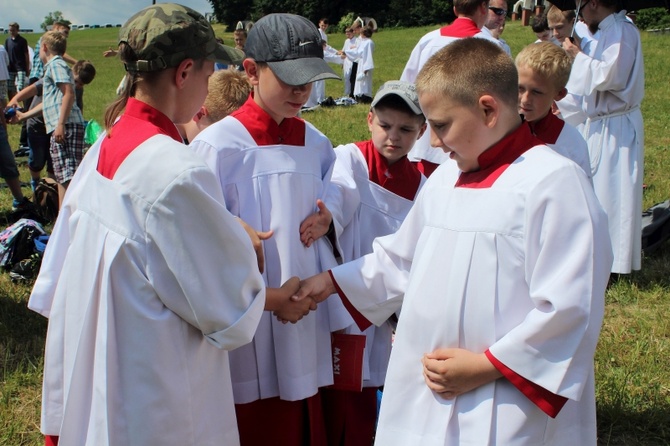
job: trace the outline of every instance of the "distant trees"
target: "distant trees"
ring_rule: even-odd
[[[46,31],[48,26],[52,25],[55,22],[63,22],[68,24],[72,23],[68,20],[64,19],[61,11],[54,11],[49,13],[46,17],[45,15],[44,21],[40,25],[42,30]]]
[[[282,12],[298,14],[304,16],[317,23],[320,18],[327,17],[332,25],[339,23],[342,18],[351,12],[355,16],[370,17],[374,18],[380,27],[402,27],[417,26],[450,22],[454,19],[452,8],[452,0],[368,0],[364,2],[357,0],[209,0],[213,7],[214,13],[219,23],[226,24],[230,31],[241,20],[256,20],[269,13]]]

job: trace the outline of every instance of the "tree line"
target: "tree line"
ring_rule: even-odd
[[[330,24],[340,31],[339,27],[351,25],[345,21],[350,17],[373,17],[380,27],[411,27],[450,22],[454,19],[451,0],[368,0],[364,2],[356,0],[209,0],[212,5],[215,17],[219,23],[226,24],[229,31],[233,29],[239,21],[251,20],[255,21],[266,14],[279,12],[299,14],[316,23],[322,18],[327,18]]]

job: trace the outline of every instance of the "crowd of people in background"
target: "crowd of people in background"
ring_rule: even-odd
[[[58,22],[36,42],[33,60],[15,22],[0,54],[0,106],[17,110],[7,122],[25,125],[32,188],[36,187],[44,169],[58,184],[61,210],[28,306],[49,319],[45,358],[41,430],[48,444],[206,444],[350,446],[428,444],[596,444],[593,362],[610,274],[627,274],[641,267],[641,210],[644,143],[640,103],[645,92],[640,33],[613,0],[580,0],[580,14],[551,5],[531,23],[536,40],[514,55],[502,36],[509,7],[505,0],[453,0],[455,21],[426,34],[415,45],[399,79],[389,79],[373,92],[376,21],[358,17],[346,29],[341,50],[328,45],[328,18],[315,23],[293,14],[270,14],[233,30],[233,45],[227,47],[200,13],[175,3],[157,4],[137,12],[121,27],[118,45],[102,54],[120,59],[126,72],[105,117],[105,133],[89,149],[84,142],[83,89],[97,75],[93,64],[67,53],[68,23]],[[343,80],[343,98],[368,106],[369,139],[337,146],[299,113],[327,103],[326,80]],[[9,186],[17,209],[27,206],[2,115],[0,124],[0,174]],[[353,390],[342,382],[334,356],[360,363]]]

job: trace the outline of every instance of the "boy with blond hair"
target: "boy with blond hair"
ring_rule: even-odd
[[[431,125],[431,142],[452,158],[437,169],[423,189],[397,233],[376,239],[372,253],[302,282],[296,300],[309,296],[319,303],[336,290],[361,328],[371,323],[380,324],[403,305],[386,380],[375,444],[383,446],[484,444],[517,445],[596,445],[596,432],[593,358],[604,311],[604,295],[612,259],[606,218],[582,169],[539,142],[518,114],[516,89],[518,78],[513,61],[498,46],[483,39],[463,39],[444,48],[428,61],[416,80],[421,107]]]
[[[194,140],[197,135],[203,130],[216,122],[221,120],[242,106],[248,98],[252,88],[244,72],[236,70],[218,70],[209,78],[208,87],[208,94],[203,105],[195,116],[188,123],[178,126],[187,143]]]
[[[299,224],[316,210],[316,200],[322,199],[330,181],[335,155],[330,141],[314,127],[296,116],[310,96],[313,81],[338,77],[324,60],[322,40],[315,25],[304,17],[288,14],[269,14],[257,21],[249,33],[245,48],[246,58],[242,63],[254,91],[241,108],[201,132],[190,145],[194,151],[204,157],[219,179],[227,208],[260,232],[274,230],[274,235],[263,243],[266,265],[264,277],[269,286],[290,276],[306,277],[324,270],[336,263],[328,242],[320,240],[307,249],[300,241]],[[321,411],[320,388],[333,384],[331,332],[346,327],[351,320],[342,307],[337,305],[332,308],[324,305],[294,326],[279,323],[268,311],[264,314],[252,343],[231,352],[231,372],[242,445],[277,444],[278,439],[286,445],[325,444],[324,420]]]
[[[519,76],[519,112],[529,124],[533,134],[550,147],[560,154],[572,160],[580,166],[589,178],[591,177],[591,166],[586,142],[578,130],[565,122],[552,112],[555,101],[563,99],[567,94],[566,84],[569,78],[572,65],[572,60],[562,48],[548,42],[542,42],[526,46],[517,56],[515,61]]]
[[[85,145],[84,136],[85,126],[82,114],[76,103],[74,79],[72,71],[62,57],[66,50],[67,44],[67,37],[59,31],[49,31],[42,36],[40,51],[40,57],[44,65],[43,108],[43,114],[47,132],[50,136],[50,155],[52,160],[55,178],[59,185],[59,195],[61,202],[68,185],[83,157]]]

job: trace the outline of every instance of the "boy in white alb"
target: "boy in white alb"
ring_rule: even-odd
[[[614,252],[613,273],[626,274],[641,268],[641,234],[642,192],[644,161],[644,128],[640,105],[644,95],[644,64],[639,31],[614,0],[593,0],[583,3],[580,11],[592,35],[596,35],[597,42],[591,42],[588,55],[569,40],[563,42],[563,46],[574,59],[570,78],[567,85],[569,96],[575,95],[581,102],[582,109],[587,118],[583,131],[589,150],[593,172],[593,182],[596,193],[608,216],[609,230]]]
[[[481,32],[489,16],[489,2],[480,0],[454,0],[454,11],[458,16],[451,24],[430,32],[423,36],[415,46],[407,62],[400,79],[406,81],[414,83],[419,72],[428,59],[434,54],[445,46],[462,38],[473,37],[488,39],[498,44],[489,32]],[[411,161],[416,162],[422,173],[429,177],[436,168],[449,158],[441,150],[433,148],[430,144],[430,132],[426,131],[423,136],[416,144],[408,156]]]
[[[308,98],[314,81],[338,77],[323,59],[322,40],[314,24],[303,17],[289,14],[269,14],[257,21],[249,33],[245,48],[247,58],[243,62],[247,76],[253,87],[252,95],[240,109],[204,130],[190,143],[193,150],[204,158],[217,175],[229,210],[258,231],[274,231],[273,237],[263,243],[267,270],[263,276],[269,287],[291,276],[309,276],[335,265],[335,259],[326,241],[320,241],[306,249],[300,241],[299,227],[302,220],[315,211],[317,199],[322,199],[331,177],[335,156],[330,141],[314,127],[296,116]],[[264,314],[252,343],[231,352],[231,372],[242,445],[276,444],[279,437],[284,445],[325,444],[325,435],[318,388],[333,384],[330,332],[347,326],[348,315],[341,309],[322,307],[295,325],[282,325],[268,313]]]
[[[297,300],[309,296],[320,302],[336,289],[360,326],[381,324],[403,304],[387,375],[375,443],[380,446],[534,445],[596,445],[595,397],[593,359],[604,311],[604,295],[612,259],[605,217],[586,175],[577,165],[539,142],[517,113],[517,73],[511,58],[497,45],[483,39],[463,39],[444,48],[427,62],[416,81],[421,107],[431,125],[432,142],[447,152],[453,161],[442,164],[424,186],[398,232],[375,240],[372,254],[302,281]]]
[[[370,103],[372,100],[372,79],[374,67],[374,61],[373,57],[375,44],[371,37],[373,33],[373,29],[368,26],[358,28],[359,34],[355,48],[343,49],[342,52],[350,61],[357,63],[357,72],[353,87],[353,94],[356,101],[363,103]]]
[[[541,42],[526,46],[517,56],[515,60],[516,66],[519,73],[519,112],[529,124],[532,132],[540,140],[559,153],[574,161],[583,169],[587,176],[591,179],[591,165],[586,142],[578,130],[555,115],[552,111],[553,103],[562,99],[567,93],[565,86],[569,78],[572,64],[571,59],[563,49],[549,42]]]
[[[283,314],[299,281],[282,290],[266,289],[247,235],[225,207],[215,174],[182,143],[174,122],[185,122],[196,113],[207,93],[207,79],[214,71],[214,59],[238,64],[243,54],[218,44],[206,18],[195,11],[177,4],[164,3],[145,9],[132,16],[120,30],[119,55],[126,68],[126,91],[106,112],[107,133],[90,149],[71,183],[58,217],[28,307],[49,318],[45,357],[41,429],[48,445],[202,445],[239,445],[227,351],[250,342],[263,311],[276,303],[282,319],[298,320],[303,313]]]
[[[348,262],[371,252],[374,238],[393,233],[400,227],[425,179],[416,166],[407,159],[407,154],[426,128],[425,119],[421,111],[416,90],[413,84],[401,81],[389,81],[382,86],[373,100],[367,120],[371,136],[370,140],[338,146],[335,150],[337,156],[331,185],[319,213],[311,216],[301,225],[301,237],[306,246],[325,234],[332,222],[342,260]],[[363,368],[363,391],[329,390],[324,393],[324,404],[330,443],[351,446],[369,446],[373,440],[377,406],[376,390],[384,384],[391,349],[392,325],[387,323],[361,331],[353,322],[344,332],[348,334],[366,335]]]

